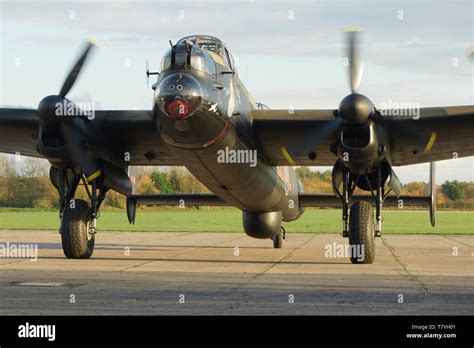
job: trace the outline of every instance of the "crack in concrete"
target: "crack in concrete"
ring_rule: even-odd
[[[292,257],[296,252],[298,250],[307,244],[317,236],[317,234],[313,234],[312,236],[302,243],[289,251],[288,253],[279,260],[275,262],[273,262],[269,261],[270,265],[261,272],[257,273],[251,277],[250,278],[247,282],[241,285],[240,287],[244,287],[251,283],[257,279],[264,275],[269,271],[278,265]]]
[[[384,246],[389,250],[397,264],[401,267],[402,273],[402,275],[408,278],[409,280],[414,282],[418,284],[421,288],[423,295],[429,295],[429,291],[427,285],[417,278],[416,275],[412,274],[408,269],[407,265],[401,260],[400,256],[396,253],[394,248],[388,244],[388,242],[382,235],[381,238]]]
[[[440,237],[443,237],[447,239],[455,242],[468,247],[470,248],[474,248],[474,246],[468,244],[461,241],[457,240],[453,238],[451,238],[446,235],[440,235]]]

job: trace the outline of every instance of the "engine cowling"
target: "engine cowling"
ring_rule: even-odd
[[[356,126],[352,125],[342,128],[339,134],[337,149],[337,157],[341,160],[345,167],[349,168],[354,174],[367,174],[373,171],[379,164],[384,157],[384,149],[379,146],[380,142],[377,136],[374,122],[368,122],[368,124],[361,126]]]

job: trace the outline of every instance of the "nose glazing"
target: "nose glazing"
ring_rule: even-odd
[[[185,73],[174,73],[164,78],[158,85],[155,92],[155,99],[162,113],[169,117],[177,119],[181,119],[189,117],[193,115],[201,103],[203,94],[201,86],[198,80],[194,77]]]

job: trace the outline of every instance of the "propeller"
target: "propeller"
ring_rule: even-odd
[[[332,134],[339,129],[342,124],[342,119],[338,117],[334,118],[336,119],[327,122],[324,126],[316,128],[305,137],[303,138],[295,144],[289,146],[288,150],[292,155],[303,152],[307,149],[322,142]]]
[[[42,128],[46,133],[55,133],[59,126],[60,122],[73,117],[57,117],[61,116],[58,107],[62,107],[62,111],[67,110],[74,110],[78,112],[73,116],[85,116],[86,114],[76,107],[73,102],[66,98],[67,93],[71,90],[77,79],[91,51],[96,46],[94,42],[88,41],[82,53],[78,58],[66,78],[60,90],[59,95],[51,95],[46,97],[39,103],[38,112],[39,121]]]
[[[81,54],[71,70],[68,75],[62,86],[60,91],[59,96],[64,98],[68,93],[73,86],[77,79],[80,73],[82,68],[88,57],[92,49],[96,47],[96,44],[92,41],[88,41],[84,49],[82,54]]]
[[[345,30],[345,41],[349,82],[351,93],[342,99],[338,107],[333,113],[335,118],[327,123],[322,127],[317,128],[295,144],[288,146],[289,152],[293,155],[304,152],[313,146],[318,145],[343,126],[363,126],[370,120],[382,126],[387,126],[390,122],[390,118],[385,118],[375,107],[371,100],[364,95],[358,93],[363,75],[363,63],[360,57],[360,31],[356,29]],[[427,144],[431,143],[436,134],[417,127],[411,122],[397,122],[398,131],[411,139],[415,139],[421,144]]]
[[[358,93],[362,78],[363,72],[363,64],[360,58],[359,50],[360,32],[358,29],[345,30],[346,38],[346,50],[348,62],[348,70],[351,93],[343,99],[339,105],[338,111],[336,117],[342,118],[344,123],[361,125],[366,123],[370,116],[374,115],[375,111],[375,107],[368,97]]]
[[[295,154],[303,151],[311,147],[320,143],[340,128],[344,124],[364,125],[370,117],[375,114],[375,108],[372,102],[364,95],[357,93],[360,86],[363,70],[363,65],[359,56],[359,35],[360,31],[356,30],[346,30],[346,49],[348,64],[348,72],[350,87],[352,93],[345,97],[339,105],[338,109],[334,111],[335,118],[324,126],[316,129],[296,144],[289,147],[290,153]]]
[[[40,125],[38,141],[38,149],[47,157],[46,153],[52,153],[56,148],[62,144],[73,161],[80,166],[81,172],[85,175],[86,179],[92,180],[101,174],[101,167],[99,162],[91,155],[87,143],[87,128],[84,123],[86,118],[81,116],[89,116],[89,113],[83,111],[79,108],[70,100],[65,97],[74,85],[86,62],[91,52],[96,46],[94,42],[89,41],[76,61],[66,78],[62,86],[58,95],[51,95],[42,99],[38,106],[37,111]],[[68,110],[74,110],[73,115]],[[50,139],[54,139],[53,143]]]
[[[356,29],[350,29],[346,31],[347,41],[346,50],[347,50],[348,68],[350,85],[352,93],[357,93],[358,89],[359,89],[363,73],[363,63],[360,61],[359,52],[358,38],[360,30]]]

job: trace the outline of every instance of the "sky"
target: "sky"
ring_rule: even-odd
[[[335,108],[349,91],[347,71],[343,64],[343,29],[356,27],[363,30],[361,43],[364,71],[360,92],[368,96],[376,106],[392,103],[417,103],[422,106],[474,105],[474,64],[468,61],[467,54],[473,43],[473,25],[474,9],[472,1],[382,1],[328,1],[153,1],[0,1],[0,105],[11,106],[35,107],[44,96],[57,93],[76,56],[86,40],[93,39],[99,44],[69,97],[77,101],[93,101],[99,109],[150,109],[152,105],[152,90],[146,85],[145,62],[149,59],[151,70],[158,69],[163,54],[169,47],[169,40],[175,42],[183,36],[195,34],[206,34],[218,37],[224,41],[236,60],[239,76],[255,99],[275,109],[293,107],[297,109]],[[438,162],[437,181],[453,180],[474,181],[474,157]],[[428,180],[428,164],[395,168],[402,182]]]

